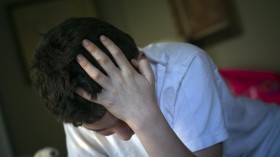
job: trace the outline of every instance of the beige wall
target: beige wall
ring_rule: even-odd
[[[233,5],[242,33],[235,37],[219,43],[205,47],[207,51],[219,67],[228,68],[241,68],[263,70],[270,70],[280,72],[280,48],[278,43],[280,42],[280,22],[279,18],[280,10],[280,1],[276,0],[265,1],[261,0],[250,1],[238,0],[232,0]],[[149,0],[133,1],[119,0],[118,6],[117,4],[112,11],[106,9],[106,14],[103,15],[101,9],[101,17],[117,25],[125,31],[132,35],[140,46],[143,46],[151,42],[166,40],[172,40],[181,41],[182,37],[178,34],[170,9],[168,0],[161,0],[147,1]],[[111,0],[103,0],[103,6],[108,8],[110,4],[107,2]],[[115,14],[122,14],[116,18]]]
[[[133,0],[132,1],[122,0],[117,0],[116,4],[111,5],[111,0],[99,0],[98,3],[101,3],[102,8],[99,8],[99,13],[100,17],[112,23],[117,26],[124,31],[131,35],[136,41],[139,46],[144,46],[152,42],[170,40],[180,40],[180,37],[178,36],[176,27],[171,12],[168,0],[152,0],[154,1],[146,0],[137,1]]]
[[[10,3],[15,3],[22,0],[0,0],[0,44],[1,42],[0,51],[0,100],[5,122],[7,126],[13,150],[17,156],[30,154],[41,147],[51,145],[59,148],[62,152],[65,150],[64,141],[64,134],[61,125],[56,122],[53,117],[44,110],[37,96],[30,87],[26,84],[19,60],[12,31],[9,24],[5,6]],[[236,8],[240,21],[243,33],[236,37],[214,45],[206,47],[207,50],[219,67],[236,68],[244,68],[274,70],[280,72],[280,65],[279,61],[280,55],[279,37],[280,33],[280,21],[278,15],[280,15],[280,1],[276,0],[265,1],[263,0],[248,1],[240,0],[232,0]],[[111,22],[132,35],[140,46],[146,45],[151,42],[166,40],[180,40],[181,38],[178,34],[170,10],[168,0],[155,0],[151,1],[145,0],[137,1],[133,0],[129,1],[125,0],[96,0],[99,7],[99,16],[110,22]]]
[[[207,49],[212,57],[213,57],[218,66],[228,68],[241,68],[263,70],[268,70],[280,72],[280,45],[279,47],[280,39],[280,18],[279,20],[280,11],[279,7],[280,5],[280,1],[276,0],[265,1],[261,0],[248,1],[240,0],[234,0],[236,8],[240,17],[240,22],[242,29],[243,33],[239,36],[235,38],[229,40],[209,47]]]

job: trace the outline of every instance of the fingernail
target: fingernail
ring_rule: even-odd
[[[82,41],[82,42],[84,46],[86,46],[90,44],[89,40],[85,39]]]
[[[101,35],[100,38],[101,41],[105,41],[106,39],[107,38],[103,35]]]
[[[83,58],[84,57],[80,54],[78,54],[77,57],[77,61],[81,61]]]

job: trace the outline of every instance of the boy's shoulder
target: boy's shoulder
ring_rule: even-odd
[[[149,59],[150,58],[152,60],[169,64],[182,64],[187,63],[191,60],[196,56],[197,56],[203,52],[205,52],[203,50],[196,46],[188,43],[180,42],[162,42],[158,43],[154,43],[150,44],[145,47],[140,49],[140,50],[145,52]]]

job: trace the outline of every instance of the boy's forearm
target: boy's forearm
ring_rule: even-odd
[[[137,121],[133,122],[135,124],[129,124],[135,132],[150,157],[168,157],[172,156],[181,157],[191,157],[195,156],[181,141],[173,131],[169,125],[159,109],[155,109],[153,112],[150,112],[150,116],[144,116]]]

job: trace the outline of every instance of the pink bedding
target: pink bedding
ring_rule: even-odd
[[[276,103],[280,106],[280,75],[276,73],[267,71],[242,70],[232,69],[219,69],[220,73],[226,82],[228,84],[234,95],[240,95],[249,97],[253,99],[260,99],[266,102],[272,103],[270,102]]]

